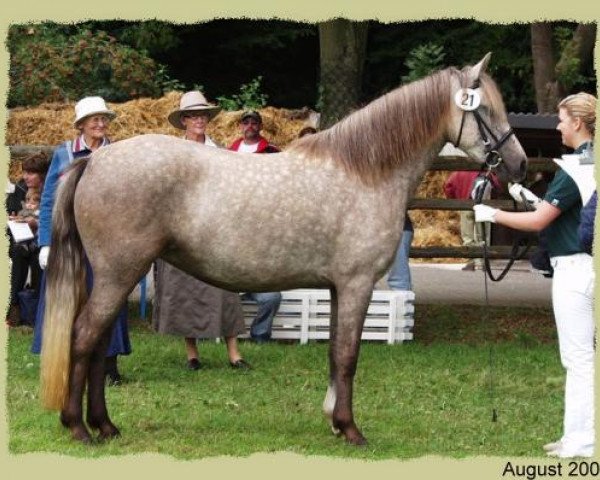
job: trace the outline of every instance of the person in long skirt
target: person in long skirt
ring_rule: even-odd
[[[198,280],[164,261],[159,259],[156,263],[155,297],[153,307],[153,326],[160,333],[184,337],[188,369],[197,370],[201,368],[197,345],[197,339],[224,337],[229,361],[232,368],[241,369],[250,369],[250,364],[243,359],[238,349],[237,336],[245,331],[241,302],[237,293],[222,290]],[[169,122],[178,129],[185,131],[185,139],[213,147],[219,147],[206,133],[206,128],[209,122],[219,111],[219,107],[208,103],[203,94],[198,91],[191,91],[184,94],[180,101],[180,108],[172,112],[168,117]]]
[[[38,237],[40,249],[39,258],[39,266],[45,270],[51,246],[52,214],[56,190],[63,172],[75,159],[87,157],[96,150],[110,143],[107,133],[110,122],[116,115],[113,111],[109,110],[101,97],[94,96],[81,99],[75,106],[75,116],[74,127],[79,131],[79,135],[73,140],[64,142],[55,149],[45,181],[41,200]],[[111,339],[105,359],[105,371],[109,385],[119,385],[123,379],[118,369],[117,356],[131,354],[131,348],[128,331],[126,305],[120,311],[112,330]],[[36,315],[32,352],[39,354],[41,351],[45,304],[45,286],[46,280],[44,271],[40,288],[40,299]],[[86,281],[89,292],[93,287],[93,273],[90,265],[87,261],[87,276]]]

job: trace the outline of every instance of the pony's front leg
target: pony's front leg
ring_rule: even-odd
[[[330,350],[330,379],[328,387],[322,407],[324,414],[328,420],[333,434],[337,436],[342,432],[333,425],[333,414],[336,402],[336,393],[333,376],[333,361],[331,355],[331,347]],[[337,291],[332,287],[330,290],[330,341],[330,346],[334,343],[337,331],[337,325],[338,313],[337,308],[338,304],[337,297]]]
[[[352,407],[353,383],[358,359],[363,323],[372,293],[373,284],[371,280],[355,278],[349,282],[336,288],[337,294],[332,291],[332,314],[337,312],[337,319],[332,317],[329,354],[330,360],[330,383],[324,404],[324,408],[327,414],[333,404],[331,415],[332,430],[341,432],[349,443],[356,445],[366,444],[366,440],[354,422]]]
[[[99,344],[94,350],[91,356],[88,371],[88,385],[87,422],[90,428],[99,430],[99,440],[105,440],[111,438],[120,436],[119,430],[110,420],[107,409],[105,399],[105,357],[111,335],[111,328],[109,327],[104,333]]]

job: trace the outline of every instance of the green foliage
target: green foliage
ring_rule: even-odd
[[[582,86],[587,84],[593,81],[593,77],[581,74],[581,63],[577,53],[577,45],[571,43],[574,31],[574,27],[562,26],[555,26],[554,31],[555,40],[558,44],[559,50],[561,53],[561,61],[557,64],[556,71],[558,81],[565,87],[566,91],[575,91]]]
[[[409,70],[408,75],[402,76],[402,82],[408,83],[426,76],[442,68],[445,55],[443,46],[432,43],[428,43],[417,46],[409,52],[408,56],[405,63]]]
[[[110,101],[123,101],[140,96],[160,96],[164,90],[180,86],[167,75],[165,68],[146,55],[118,42],[104,31],[92,32],[79,26],[73,33],[68,30],[74,28],[53,24],[37,25],[14,25],[10,27],[8,44],[11,56],[9,76],[10,86],[8,102],[9,107],[20,105],[32,105],[47,101],[69,101],[88,95],[99,95]]]
[[[156,73],[156,82],[160,87],[163,94],[170,91],[185,91],[185,85],[177,79],[173,79],[168,72],[168,67],[164,65],[158,64],[158,69]]]
[[[477,63],[488,52],[492,51],[492,59],[489,66],[489,71],[498,85],[508,111],[535,112],[535,98],[531,57],[530,26],[526,24],[488,24],[471,20],[435,20],[430,21],[393,24],[371,23],[364,84],[366,99],[371,99],[397,86],[399,76],[408,75],[409,70],[405,63],[407,56],[415,47],[429,43],[443,46],[445,54],[443,65],[460,68]]]
[[[174,49],[180,44],[173,25],[165,22],[154,20],[147,21],[130,24],[122,28],[118,33],[118,37],[119,41],[129,45],[137,50],[141,50],[151,55],[162,52]]]
[[[254,110],[262,108],[267,104],[268,95],[261,92],[261,88],[262,76],[257,76],[248,83],[240,85],[239,94],[234,94],[229,97],[227,96],[221,96],[217,97],[217,101],[222,108],[230,111],[243,109],[244,110]]]

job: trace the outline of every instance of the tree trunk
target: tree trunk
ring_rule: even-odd
[[[569,69],[569,65],[572,59],[577,59],[580,72],[586,64],[592,60],[593,51],[596,35],[596,24],[579,24],[576,29],[570,42],[566,45],[556,66],[556,75],[559,80],[562,74]]]
[[[356,22],[343,19],[335,19],[325,22],[319,23],[321,86],[322,103],[320,127],[327,128],[342,118],[357,107],[361,92],[368,26],[368,22]]]
[[[596,24],[579,24],[576,29],[571,40],[565,45],[560,55],[560,59],[555,63],[552,44],[552,24],[545,22],[539,22],[531,24],[531,41],[534,72],[534,83],[538,113],[555,113],[558,102],[569,92],[572,85],[568,85],[568,79],[573,77],[574,73],[580,72],[592,59],[596,35]],[[576,61],[576,72],[573,71],[573,61]]]
[[[555,63],[552,42],[552,27],[550,23],[546,22],[536,22],[531,24],[531,45],[534,76],[534,85],[536,97],[536,102],[538,113],[554,113],[558,100],[556,88]]]

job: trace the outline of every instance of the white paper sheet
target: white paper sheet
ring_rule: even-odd
[[[19,222],[12,220],[8,220],[8,226],[16,243],[22,242],[33,239],[34,235],[27,222]]]

